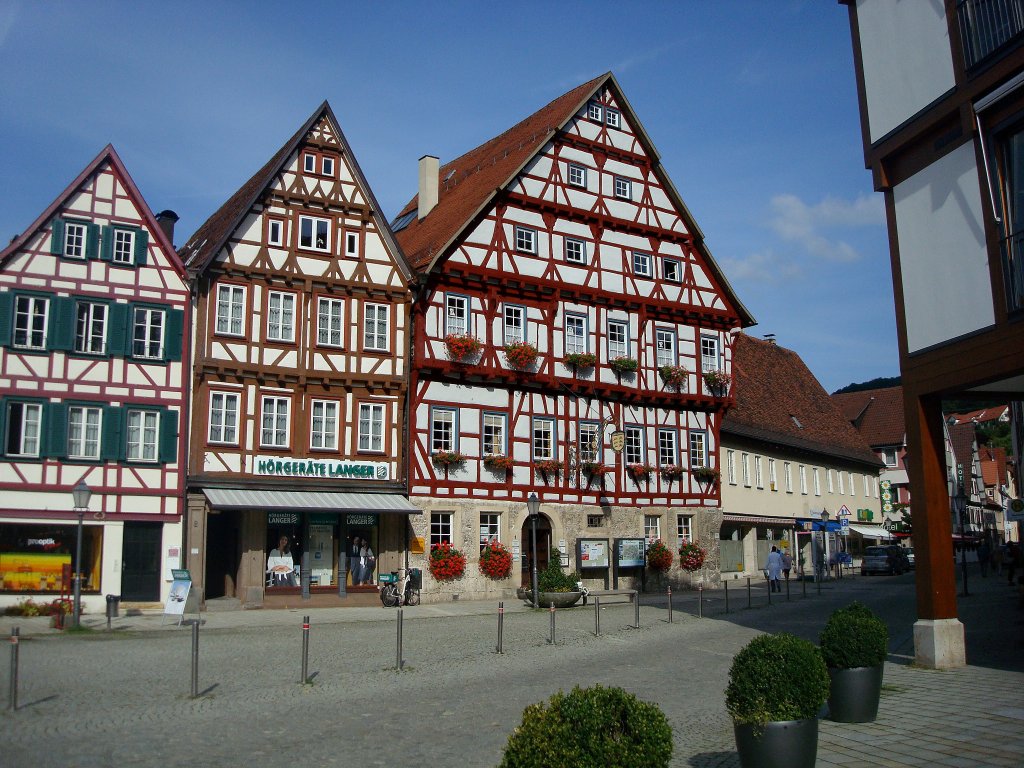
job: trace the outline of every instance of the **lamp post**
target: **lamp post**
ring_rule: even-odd
[[[828,531],[827,527],[829,514],[825,508],[821,513],[823,540],[822,553],[823,551],[821,567],[823,572],[827,575],[830,569],[830,562],[828,554]]]
[[[73,624],[77,629],[80,625],[81,605],[81,571],[83,524],[83,517],[88,508],[91,495],[91,490],[84,480],[80,480],[72,489],[74,509],[78,517],[77,529],[74,582]]]
[[[535,609],[539,607],[538,600],[538,582],[537,549],[536,522],[539,515],[540,501],[536,493],[531,493],[528,498],[527,505],[531,523],[531,551],[532,573],[532,602]]]
[[[957,493],[953,500],[958,515],[961,538],[960,544],[961,548],[961,568],[963,588],[963,596],[969,596],[967,577],[966,546],[966,540],[965,536],[967,511],[967,497],[962,483],[959,483]]]

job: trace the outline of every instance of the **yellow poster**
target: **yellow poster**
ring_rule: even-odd
[[[71,566],[72,558],[70,554],[52,553],[0,553],[0,577],[3,589],[11,591],[28,591],[59,592],[62,587],[62,572],[65,565]]]

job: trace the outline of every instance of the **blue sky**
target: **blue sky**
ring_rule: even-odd
[[[864,167],[847,10],[829,0],[687,0],[680,2],[317,2],[268,4],[247,2],[0,2],[0,152],[4,161],[0,235],[6,240],[23,230],[108,142],[114,145],[152,209],[172,208],[181,216],[175,239],[178,246],[282,145],[324,98],[329,100],[388,219],[415,193],[418,157],[430,153],[448,161],[504,130],[571,88],[608,70],[615,74],[739,297],[758,320],[751,335],[776,334],[778,343],[799,353],[827,390],[899,372],[884,209]]]

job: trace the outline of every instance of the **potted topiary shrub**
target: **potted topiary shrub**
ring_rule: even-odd
[[[538,606],[547,608],[553,605],[557,608],[565,608],[570,607],[578,601],[582,593],[578,589],[578,577],[574,574],[567,574],[562,570],[561,561],[561,552],[556,548],[551,548],[549,555],[548,566],[538,574]]]
[[[829,694],[829,677],[821,652],[811,643],[788,633],[762,635],[753,639],[735,656],[730,669],[726,695],[726,707],[734,722],[734,731],[741,767],[746,768],[811,768],[815,765],[818,736],[818,712]]]
[[[829,672],[831,683],[829,699],[829,718],[838,722],[853,723],[871,722],[876,719],[880,697],[884,665],[888,650],[888,629],[886,624],[861,603],[854,602],[833,612],[819,638],[821,652]]]
[[[524,710],[522,722],[511,735],[505,748],[500,768],[543,768],[547,766],[607,766],[622,768],[642,765],[651,768],[668,768],[673,752],[672,730],[664,714],[656,704],[644,702],[620,688],[596,686],[585,689],[576,687],[568,694],[559,691],[547,701],[530,705]]]

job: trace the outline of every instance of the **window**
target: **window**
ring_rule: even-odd
[[[524,307],[512,305],[505,305],[503,311],[503,341],[505,345],[527,341],[525,332],[526,322],[526,312]]]
[[[164,310],[144,307],[134,307],[132,315],[132,355],[137,358],[154,359],[162,358],[164,351],[164,337],[166,321],[166,314]]]
[[[754,459],[755,481],[755,486],[760,489],[763,489],[762,465],[763,461],[761,456],[755,456]]]
[[[792,493],[793,489],[792,476],[792,470],[790,462],[785,462],[784,465],[785,485],[785,489],[787,493]]]
[[[465,296],[446,294],[445,299],[446,310],[445,315],[445,335],[466,334],[469,328],[469,299]]]
[[[629,354],[628,325],[624,322],[618,321],[608,321],[608,356],[610,361],[620,357],[627,357]]]
[[[323,157],[322,159],[321,170],[323,176],[334,176],[334,159],[330,157]]]
[[[335,450],[337,446],[338,402],[319,400],[312,400],[311,405],[311,422],[310,447],[314,449]],[[360,427],[362,427],[362,409],[359,415],[361,415]]]
[[[586,263],[586,253],[585,242],[581,240],[566,238],[564,248],[565,260],[568,262],[581,264]]]
[[[12,402],[8,404],[6,418],[5,454],[9,456],[36,457],[40,456],[40,445],[42,410],[42,405],[37,403]]]
[[[452,514],[443,512],[432,512],[430,520],[430,543],[432,547],[435,544],[452,543]]]
[[[303,158],[303,168],[305,173],[315,173],[316,167],[316,157],[312,154],[305,154]]]
[[[588,351],[586,323],[585,316],[567,314],[565,318],[565,354],[582,354]]]
[[[885,465],[889,467],[894,467],[898,466],[898,452],[896,448],[883,448],[881,451],[881,458]]]
[[[70,222],[65,222],[64,229],[64,239],[63,256],[71,258],[86,258],[87,229],[85,224],[78,224]]]
[[[130,461],[156,462],[158,458],[159,422],[160,413],[153,411],[129,410],[127,414],[127,451],[126,458]]]
[[[663,271],[663,276],[666,281],[675,282],[681,282],[681,265],[679,261],[674,259],[665,258],[662,263]]]
[[[807,489],[806,468],[804,465],[799,465],[799,471],[800,493],[806,495],[808,491]]]
[[[112,249],[112,262],[119,264],[132,264],[135,245],[135,232],[131,230],[127,230],[114,228],[112,231],[113,238]]]
[[[735,451],[731,450],[727,450],[727,479],[729,483],[735,485],[736,481],[735,455]]]
[[[675,429],[658,429],[658,465],[663,466],[676,465],[679,463],[678,458],[678,435]]]
[[[749,454],[745,453],[741,453],[741,460],[742,484],[747,487],[751,486],[750,479],[750,475]]]
[[[283,242],[283,222],[276,220],[270,220],[268,224],[268,244],[272,246],[281,246]]]
[[[289,416],[290,401],[287,397],[264,396],[262,400],[262,413],[261,446],[283,448],[288,448]]]
[[[608,126],[614,128],[618,128],[620,125],[620,113],[616,110],[609,108],[605,108],[605,121]]]
[[[555,458],[555,431],[554,420],[549,418],[534,418],[533,423],[533,459],[538,460],[551,460]]]
[[[838,481],[838,495],[845,495],[845,488],[844,479],[842,471],[837,471],[836,473]]]
[[[676,350],[676,335],[674,330],[668,329],[656,329],[656,363],[658,367],[676,365],[678,361]]]
[[[268,298],[267,337],[269,341],[290,342],[294,341],[295,298],[294,294],[270,290]]]
[[[75,351],[84,354],[103,354],[105,350],[107,310],[107,305],[93,302],[77,302],[76,311]]]
[[[830,469],[826,469],[826,477],[827,481],[828,493],[830,494],[834,493],[834,488],[833,471]]]
[[[507,451],[506,445],[507,415],[498,413],[484,413],[483,418],[483,455],[506,455]]]
[[[359,416],[358,451],[383,452],[384,448],[384,433],[385,403],[360,403]]]
[[[707,443],[707,434],[702,431],[690,432],[690,457],[691,467],[695,467],[708,466]]]
[[[871,493],[870,480],[869,476],[866,473],[863,477],[863,494],[865,498],[870,498]]]
[[[237,431],[240,398],[238,394],[216,392],[211,393],[210,406],[209,434],[208,439],[210,443],[237,444],[238,440]]]
[[[432,408],[431,413],[431,453],[446,452],[454,452],[457,448],[456,423],[456,410],[445,408]]]
[[[537,231],[524,227],[516,226],[514,230],[515,234],[515,250],[524,253],[535,254],[537,249]]]
[[[776,461],[772,458],[768,458],[768,468],[770,489],[773,491],[777,491],[777,482]]]
[[[660,529],[660,516],[654,515],[644,515],[644,528],[645,540],[649,543],[661,538]]]
[[[853,497],[855,494],[855,481],[853,472],[849,472],[849,494]]]
[[[568,183],[573,186],[584,188],[586,187],[587,174],[584,166],[573,164],[568,164]]]
[[[703,371],[719,370],[720,366],[719,345],[719,338],[712,336],[701,335],[701,363]]]
[[[652,277],[652,258],[650,254],[639,252],[633,252],[633,271],[637,276],[648,277]]]
[[[342,319],[343,303],[341,299],[322,298],[318,298],[318,334],[317,338],[319,345],[341,347],[343,340]]]
[[[625,441],[623,453],[626,464],[640,464],[644,463],[645,457],[643,434],[643,430],[639,427],[635,426],[627,426],[624,431],[625,433]]]
[[[15,300],[15,312],[13,338],[13,346],[26,349],[44,349],[46,341],[46,330],[49,311],[49,302],[47,298],[31,296],[17,296]]]
[[[377,304],[366,304],[364,311],[364,349],[380,351],[386,351],[389,347],[389,309],[387,305]]]
[[[692,516],[689,515],[677,514],[677,547],[682,545],[683,543],[692,541]]]
[[[68,409],[68,457],[74,459],[100,459],[100,439],[102,410],[97,407],[87,407],[73,406]]]
[[[479,540],[481,549],[491,541],[500,541],[500,515],[497,513],[482,513],[480,515]]]
[[[631,200],[632,198],[632,184],[630,180],[620,177],[614,177],[614,196],[617,198]]]
[[[218,290],[216,312],[216,333],[241,336],[243,332],[243,316],[245,301],[245,290],[243,286],[229,285],[219,285]]]
[[[346,249],[345,247],[346,256],[351,257],[358,257],[359,251],[359,236],[357,232],[347,232],[345,237]]]
[[[603,528],[605,523],[604,516],[599,514],[598,515],[588,514],[587,517],[587,528]]]
[[[821,487],[819,470],[816,466],[812,471],[814,494],[816,496],[821,496]]]
[[[330,251],[330,222],[326,219],[316,218],[308,216],[299,216],[299,246],[306,249],[324,252]]]
[[[596,103],[590,103],[588,106],[588,118],[600,122],[602,119],[603,110],[601,105]]]
[[[579,450],[580,460],[584,462],[602,463],[602,447],[600,424],[593,422],[580,422],[578,434],[579,438]]]

